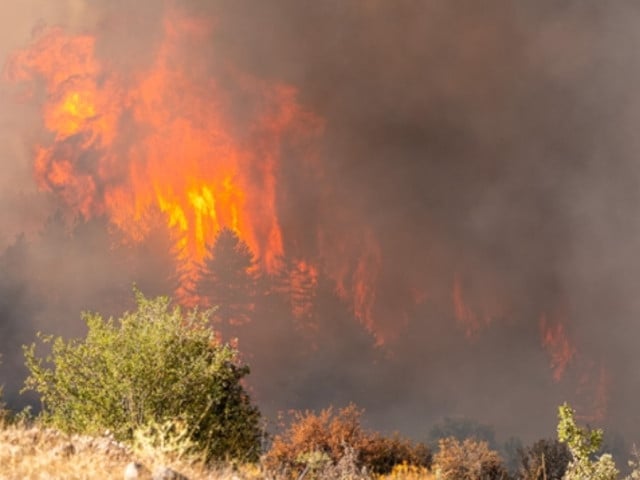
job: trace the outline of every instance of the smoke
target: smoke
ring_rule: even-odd
[[[373,427],[424,437],[437,418],[460,414],[494,425],[501,434],[531,438],[553,435],[555,406],[568,399],[585,415],[633,438],[640,430],[640,420],[626,400],[638,393],[640,378],[634,369],[639,263],[635,250],[640,238],[636,124],[640,111],[633,89],[638,79],[638,8],[631,2],[538,2],[526,5],[496,0],[476,2],[354,0],[314,2],[282,0],[275,2],[89,2],[25,3],[0,22],[0,61],[29,43],[32,30],[52,25],[96,35],[96,56],[124,75],[150,67],[162,38],[167,10],[211,23],[213,36],[180,51],[193,76],[215,79],[228,96],[235,129],[240,130],[256,107],[237,79],[295,87],[300,108],[322,122],[322,133],[303,146],[309,156],[284,150],[279,165],[276,203],[285,255],[315,260],[320,271],[314,315],[292,331],[284,305],[274,305],[270,315],[241,328],[221,327],[237,334],[251,364],[254,394],[268,413],[291,408],[316,408],[353,401],[365,407]],[[6,80],[0,86],[0,158],[0,213],[3,278],[0,287],[0,350],[3,354],[2,378],[14,403],[21,380],[19,343],[28,343],[36,330],[81,335],[80,310],[93,309],[114,315],[131,306],[130,287],[135,280],[147,294],[170,293],[174,287],[169,233],[161,226],[142,243],[123,243],[121,232],[106,218],[76,219],[59,195],[39,190],[33,175],[33,149],[52,135],[43,128],[38,104],[18,100],[21,88]],[[346,282],[339,296],[341,270],[371,280],[362,292]],[[570,345],[575,354],[550,365],[559,354],[552,345]],[[345,301],[350,294],[363,296],[362,304]],[[134,128],[122,145],[136,141]],[[567,338],[550,340],[555,331]]]

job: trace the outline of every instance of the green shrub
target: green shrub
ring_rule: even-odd
[[[42,417],[44,421],[65,431],[95,434],[109,430],[120,440],[132,440],[136,431],[145,430],[148,426],[177,422],[187,427],[190,440],[196,444],[207,461],[225,458],[253,460],[258,457],[261,434],[258,409],[252,405],[240,379],[249,373],[248,367],[238,362],[238,352],[227,344],[221,343],[210,328],[208,315],[194,311],[184,315],[178,307],[171,309],[169,298],[147,299],[136,290],[137,309],[117,320],[104,320],[99,314],[83,314],[88,330],[86,338],[66,341],[60,337],[39,335],[43,342],[51,344],[51,353],[44,359],[36,356],[34,344],[24,348],[26,363],[30,373],[24,388],[40,393],[43,408]]]
[[[599,429],[591,429],[579,427],[574,420],[575,411],[566,403],[559,407],[558,417],[559,421],[557,429],[558,433],[558,438],[561,442],[566,443],[571,453],[572,459],[569,463],[565,475],[565,480],[581,480],[585,479],[596,480],[615,480],[619,474],[611,454],[604,454],[595,459],[593,459],[600,448],[603,440],[603,431]]]

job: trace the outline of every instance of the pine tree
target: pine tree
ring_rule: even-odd
[[[201,296],[207,298],[210,305],[217,307],[215,315],[218,319],[231,324],[244,324],[250,319],[255,309],[257,293],[258,274],[255,256],[248,246],[234,231],[225,228],[219,232],[210,250],[209,256],[205,263],[199,285],[199,292]]]

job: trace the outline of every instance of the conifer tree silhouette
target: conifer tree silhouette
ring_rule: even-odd
[[[257,294],[257,287],[259,276],[255,256],[246,243],[232,230],[225,228],[220,231],[210,249],[210,254],[204,264],[199,286],[199,294],[208,299],[209,305],[218,307],[214,315],[219,319],[230,324],[242,324],[249,321],[254,311]]]

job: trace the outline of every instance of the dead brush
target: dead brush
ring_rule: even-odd
[[[332,479],[365,478],[390,472],[395,465],[404,463],[414,465],[428,469],[431,464],[431,453],[424,444],[415,444],[398,436],[386,437],[379,434],[365,431],[359,422],[363,411],[352,405],[335,412],[330,407],[317,414],[312,412],[293,412],[291,424],[280,434],[275,436],[271,448],[264,457],[265,470],[275,477],[295,479],[300,478],[328,478]]]

